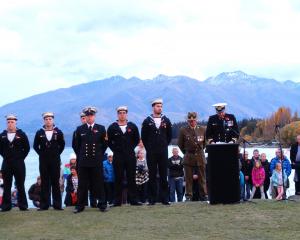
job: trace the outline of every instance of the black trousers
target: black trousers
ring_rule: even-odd
[[[107,203],[112,204],[114,199],[114,182],[106,182],[104,183],[105,189],[106,202],[109,202]]]
[[[52,189],[53,208],[61,208],[62,206],[62,199],[61,195],[59,182],[60,174],[60,160],[46,159],[40,159],[40,163],[39,167],[41,180],[41,195],[40,208],[43,209],[48,209],[50,204],[51,191]]]
[[[149,202],[155,203],[158,199],[157,180],[157,170],[159,174],[159,188],[162,202],[167,202],[169,199],[169,195],[167,178],[168,156],[168,152],[166,148],[166,151],[161,153],[153,153],[150,151],[147,152],[147,163],[149,170],[149,185],[148,183],[149,191]]]
[[[114,200],[116,204],[121,204],[122,202],[122,192],[124,176],[126,176],[126,180],[128,188],[128,198],[130,203],[132,202],[136,202],[137,200],[137,192],[135,179],[136,169],[136,159],[134,153],[134,152],[130,154],[124,154],[116,153],[115,151],[113,159],[113,164],[115,176],[115,185],[114,189],[115,193],[115,198]]]
[[[268,199],[268,192],[270,184],[270,178],[267,176],[264,182],[264,187],[265,199]]]
[[[84,208],[86,204],[86,195],[87,197],[89,187],[90,187],[91,193],[94,198],[98,199],[98,207],[105,205],[106,205],[105,198],[104,184],[103,175],[103,167],[97,166],[95,167],[78,167],[78,201],[77,208],[80,209],[84,209]]]
[[[21,209],[26,209],[28,208],[28,204],[25,191],[24,182],[25,182],[26,170],[24,160],[20,160],[14,161],[13,159],[14,162],[8,164],[4,162],[3,161],[2,168],[4,187],[4,189],[2,207],[3,210],[8,210],[12,208],[11,197],[11,191],[13,176],[15,179],[16,185],[18,193],[18,207]]]
[[[145,183],[141,185],[137,185],[137,190],[138,200],[143,203],[145,203],[148,197],[147,190],[148,190],[147,186],[148,182]]]
[[[299,194],[300,192],[300,168],[298,167],[294,169],[296,170],[295,171],[297,175],[298,179],[297,183],[296,181],[295,184],[295,194]]]

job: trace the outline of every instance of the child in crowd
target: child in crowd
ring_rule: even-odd
[[[105,191],[106,201],[109,205],[113,204],[114,196],[114,186],[115,178],[113,164],[113,152],[109,152],[107,155],[107,161],[106,159],[103,163],[104,182]]]
[[[29,198],[31,200],[32,200],[34,206],[38,208],[40,208],[40,202],[41,196],[40,198],[41,192],[41,177],[39,176],[38,175],[36,183],[31,186],[28,192]]]
[[[260,189],[261,197],[261,199],[265,199],[264,189],[265,171],[261,164],[261,162],[260,160],[256,160],[254,164],[254,166],[252,170],[252,182],[253,186],[250,199],[253,199],[253,197],[255,193],[258,188]]]
[[[69,159],[69,163],[67,163],[64,165],[63,174],[64,179],[67,180],[68,177],[71,173],[71,168],[72,166],[76,166],[76,155],[75,153],[71,153]]]
[[[71,173],[67,178],[66,195],[65,200],[64,202],[66,206],[75,206],[77,203],[77,197],[78,181],[78,177],[75,165],[70,168],[71,172]]]
[[[14,183],[14,190],[12,192],[11,197],[12,207],[18,207],[18,191],[16,185],[16,183]]]
[[[147,183],[149,179],[149,176],[148,169],[146,161],[144,157],[144,153],[143,149],[139,149],[137,153],[136,172],[136,183],[137,187],[138,199],[140,202],[145,203],[147,199]]]
[[[286,171],[282,171],[282,167],[281,163],[278,162],[274,171],[273,170],[272,178],[271,178],[273,186],[276,188],[277,192],[276,200],[281,200],[283,196],[284,192],[283,183],[286,185],[287,180],[287,176],[285,172]],[[282,176],[283,175],[285,176]]]

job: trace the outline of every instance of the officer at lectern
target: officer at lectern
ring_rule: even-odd
[[[225,107],[228,103],[218,103],[211,106],[215,107],[216,113],[215,115],[210,116],[207,125],[206,134],[206,138],[209,144],[220,143],[235,143],[237,140],[239,136],[239,132],[237,122],[235,116],[232,114],[227,114],[225,111]]]

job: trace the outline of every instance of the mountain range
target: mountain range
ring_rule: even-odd
[[[238,119],[255,117],[260,118],[268,116],[282,106],[290,107],[292,111],[300,111],[300,83],[289,81],[282,82],[271,79],[256,77],[240,71],[223,73],[202,81],[185,76],[172,76],[159,75],[152,79],[144,80],[134,77],[127,79],[121,76],[117,76],[47,92],[29,97],[0,107],[0,116],[4,116],[8,113],[15,113],[19,116],[18,126],[24,130],[32,137],[36,131],[42,124],[41,114],[46,111],[53,111],[55,115],[55,122],[65,133],[69,140],[73,131],[79,123],[79,113],[84,107],[89,105],[96,106],[99,110],[97,121],[107,126],[116,119],[116,107],[120,105],[127,105],[129,109],[129,119],[133,121],[140,126],[144,118],[151,113],[151,100],[158,97],[162,97],[164,101],[164,113],[174,122],[184,121],[188,111],[198,111],[201,120],[207,120],[209,115],[214,114],[214,110],[211,105],[217,102],[228,102],[227,111],[235,114]],[[4,119],[0,124],[1,129],[6,127]]]

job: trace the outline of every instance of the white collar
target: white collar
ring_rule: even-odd
[[[95,123],[91,124],[89,124],[87,123],[88,128],[91,126],[93,128]]]

